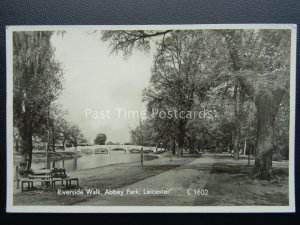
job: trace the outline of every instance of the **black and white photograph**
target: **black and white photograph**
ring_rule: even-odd
[[[294,157],[295,125],[296,25],[290,24],[220,24],[216,25],[192,25],[48,26],[10,26],[6,27],[7,83],[7,211],[12,212],[295,212]]]

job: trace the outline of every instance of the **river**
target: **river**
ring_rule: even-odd
[[[52,161],[51,163],[51,167],[58,168],[65,168],[67,172],[93,168],[114,164],[125,163],[136,162],[140,160],[140,154],[126,154],[119,152],[121,153],[101,154],[83,155],[83,156],[76,158],[64,160]],[[38,163],[34,163],[32,164],[32,168],[33,170],[37,170],[45,167],[45,162],[42,162]]]
[[[115,164],[125,163],[136,162],[140,161],[140,154],[126,154],[123,152],[114,152],[116,153],[104,154],[98,154],[84,155],[80,157],[76,158],[63,160],[51,161],[51,167],[60,168],[65,168],[66,172],[75,171],[93,168]],[[38,170],[44,168],[45,168],[45,162],[39,162],[37,163],[32,163],[32,164],[31,168],[34,170]],[[14,166],[14,170],[16,169]],[[15,170],[14,173],[15,175]]]

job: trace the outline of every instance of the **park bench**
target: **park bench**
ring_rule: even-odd
[[[61,178],[59,179],[55,178],[51,180],[51,184],[53,189],[56,189],[56,182],[61,182],[62,187],[63,186],[65,181],[65,187],[68,188],[72,187],[72,181],[75,181],[76,183],[75,187],[79,187],[79,179],[77,178],[71,178],[67,177],[69,178]]]
[[[24,184],[27,184],[27,190],[29,190],[33,189],[33,181],[32,179],[21,178],[17,179],[17,190],[19,187],[21,181],[21,192],[23,192],[25,187],[24,188]]]
[[[50,181],[52,178],[52,176],[50,175],[29,175],[28,178],[33,180],[37,182],[41,182],[41,186],[45,186],[44,185],[48,187],[50,185]]]
[[[27,184],[27,190],[29,190],[33,189],[34,186],[33,185],[34,182],[41,182],[41,185],[46,184],[47,187],[50,183],[51,176],[47,175],[29,175],[28,178],[18,178],[17,181],[17,190],[20,186],[20,182],[21,184],[21,192],[23,192],[25,188],[24,184]]]
[[[64,168],[55,168],[51,169],[50,176],[51,174],[52,178],[66,178],[68,177]]]
[[[56,189],[56,183],[60,181],[63,186],[65,181],[65,187],[68,188],[72,187],[72,181],[76,183],[76,187],[79,187],[79,179],[77,178],[72,178],[68,177],[65,171],[65,169],[55,168],[54,169],[34,172],[33,172],[27,176],[29,177],[21,178],[17,178],[17,190],[20,186],[20,182],[21,184],[21,192],[23,192],[26,188],[25,184],[27,184],[27,190],[30,190],[34,188],[33,183],[36,182],[41,182],[41,186],[46,185],[47,187],[51,185],[53,189]]]

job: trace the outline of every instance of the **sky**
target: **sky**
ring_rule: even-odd
[[[123,143],[130,141],[130,128],[135,128],[139,123],[139,119],[137,116],[128,118],[128,111],[146,111],[146,103],[142,102],[142,90],[148,86],[150,81],[152,61],[153,61],[152,53],[147,53],[139,51],[134,51],[133,55],[125,59],[120,51],[118,55],[112,54],[108,44],[100,41],[100,33],[96,34],[90,34],[86,31],[79,29],[73,30],[69,30],[63,36],[59,35],[53,35],[52,40],[52,44],[55,49],[55,56],[62,64],[64,79],[64,89],[58,100],[63,109],[67,111],[66,119],[72,123],[78,125],[87,139],[92,142],[98,133],[105,133],[108,141]]]

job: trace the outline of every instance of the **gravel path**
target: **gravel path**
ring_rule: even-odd
[[[154,206],[161,205],[159,206],[182,205],[194,205],[195,200],[200,196],[205,197],[204,187],[208,180],[210,171],[201,171],[194,167],[198,165],[211,165],[215,162],[215,158],[197,158],[191,162],[148,178],[130,185],[114,190],[125,194],[121,196],[117,194],[115,195],[107,195],[105,194],[92,199],[89,201],[80,203],[80,205],[90,205],[94,206],[105,205],[118,205],[122,206],[129,205],[133,206],[135,205],[139,206],[141,205]],[[201,192],[197,193],[198,189]],[[164,191],[167,193],[160,193]]]

